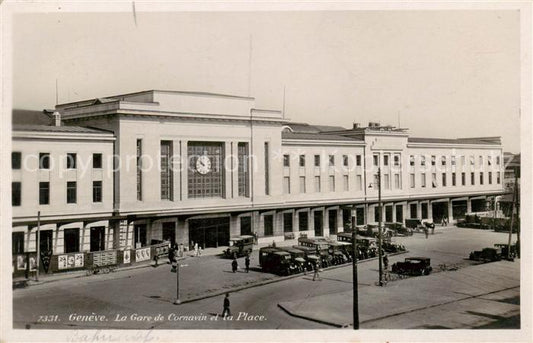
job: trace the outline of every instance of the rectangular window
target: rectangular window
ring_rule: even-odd
[[[11,155],[11,163],[12,169],[21,169],[21,152],[12,152]]]
[[[265,176],[264,174],[265,180],[265,195],[269,195],[270,193],[269,180],[269,144],[270,143],[266,142],[264,144],[264,153],[265,161],[264,159],[265,169]]]
[[[348,167],[349,165],[348,157],[347,155],[343,155],[343,166]]]
[[[466,164],[466,156],[462,155],[461,156],[461,166],[465,166]]]
[[[356,155],[356,166],[361,166],[361,155]]]
[[[161,200],[172,200],[173,176],[171,165],[172,147],[172,141],[160,141],[160,165],[161,169],[160,176],[161,182],[160,186],[161,186],[160,192],[161,196]],[[202,167],[206,168],[210,168],[210,162],[200,160],[204,156],[200,156],[196,163],[204,161]],[[196,166],[198,171],[198,166]]]
[[[93,181],[93,202],[102,202],[102,181]]]
[[[101,169],[102,167],[102,154],[100,153],[93,153],[92,158],[93,169]]]
[[[361,191],[362,189],[362,175],[356,175],[356,190]]]
[[[436,157],[437,156],[433,155],[431,157],[431,165],[434,166],[436,165]]]
[[[421,219],[427,219],[428,217],[428,203],[421,203]]]
[[[73,229],[65,229],[64,232],[64,252],[66,253],[70,253],[79,252],[80,250],[80,230],[77,228]]]
[[[67,183],[67,203],[76,203],[77,201],[77,183],[75,182],[70,181],[68,182]]]
[[[50,190],[49,182],[39,182],[39,204],[41,205],[45,205],[49,204],[49,200]]]
[[[273,236],[273,215],[264,215],[264,236]]]
[[[500,156],[496,156],[496,164],[499,165],[500,165]]]
[[[492,172],[488,172],[488,183],[491,184],[492,184]]]
[[[305,176],[300,176],[299,179],[299,183],[300,193],[306,193],[306,180]]]
[[[142,183],[142,139],[137,139],[136,142],[136,179],[137,199],[138,201],[142,201],[143,194]]]
[[[483,157],[481,154],[479,157],[479,165],[480,167],[483,166]]]
[[[424,173],[422,174],[421,175],[421,187],[424,188],[426,187],[426,174]]]
[[[298,222],[299,231],[307,231],[308,229],[308,212],[299,212],[298,214],[299,224]]]
[[[13,232],[12,235],[12,253],[15,254],[23,254],[24,252],[24,232]]]
[[[400,165],[400,155],[396,154],[394,156],[394,166],[395,166],[399,167]]]
[[[329,166],[335,166],[335,156],[333,155],[329,155]]]
[[[475,173],[473,172],[471,172],[471,185],[475,185]]]
[[[390,175],[388,174],[384,174],[383,177],[383,188],[386,190],[390,189]]]
[[[457,178],[455,174],[456,173],[452,173],[452,186],[456,186],[457,184]]]
[[[501,176],[500,172],[497,172],[497,184],[500,184],[501,182]]]
[[[50,167],[50,154],[48,153],[39,153],[39,169],[49,169]]]
[[[426,164],[426,156],[422,155],[420,160],[421,161],[420,165],[421,163],[421,166],[425,166]]]
[[[188,198],[212,198],[217,197],[222,199],[225,195],[225,154],[224,143],[220,142],[212,142],[190,141],[187,144],[187,156],[190,166],[187,171],[188,179]]]
[[[289,178],[288,176],[283,178],[283,193],[286,194],[290,194],[290,176]]]
[[[446,166],[446,161],[447,163],[446,158],[446,156],[442,156],[441,159],[441,164],[442,166]]]
[[[345,191],[349,191],[349,180],[348,175],[343,175],[343,190]]]
[[[455,156],[451,156],[451,165],[454,166],[456,165],[456,158]]]
[[[67,169],[76,169],[77,165],[77,154],[75,153],[67,153],[66,158],[67,165]]]
[[[321,177],[319,176],[315,176],[314,179],[315,192],[320,192],[321,190]]]
[[[375,206],[377,207],[374,207],[374,221],[376,222],[380,222],[382,220],[381,209],[379,206]]]
[[[416,174],[412,173],[410,175],[410,188],[415,188],[415,175]]]
[[[320,165],[320,155],[314,155],[314,163],[315,167],[319,167]]]
[[[470,155],[470,165],[473,166],[475,165],[475,159],[474,155]]]
[[[292,232],[293,230],[293,214],[289,212],[290,213],[284,213],[283,216],[283,224],[284,232]]]
[[[442,187],[446,187],[447,185],[446,180],[447,182],[446,177],[446,173],[442,173]]]
[[[329,177],[329,190],[330,192],[334,192],[335,190],[335,176],[331,175]]]
[[[385,154],[383,157],[383,164],[384,166],[388,166],[389,164],[389,155]]]
[[[284,154],[286,155],[283,155],[283,166],[286,167],[290,167],[290,156],[288,154]]]
[[[238,196],[249,197],[249,152],[248,143],[238,143]]]
[[[299,166],[301,167],[305,167],[305,155],[300,155],[299,158]]]
[[[252,233],[251,226],[251,217],[249,216],[242,216],[244,217],[240,217],[240,234],[243,235],[249,235]]]
[[[410,155],[410,166],[414,166],[415,164],[415,157],[414,155]]]
[[[12,182],[12,206],[20,206],[21,204],[21,182]]]
[[[437,186],[437,178],[436,173],[432,173],[432,188],[436,188]]]
[[[463,172],[461,174],[461,182],[462,186],[465,186],[466,184],[466,174],[467,173]]]
[[[379,166],[379,155],[375,154],[373,156],[373,165],[375,166]]]
[[[395,189],[401,189],[401,185],[400,174],[394,174],[395,182]]]
[[[487,158],[487,162],[490,167],[492,164],[492,156],[489,155]]]
[[[480,185],[483,185],[484,183],[484,173],[482,172],[480,172]]]

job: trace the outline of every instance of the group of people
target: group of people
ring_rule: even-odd
[[[233,273],[236,273],[238,269],[238,265],[237,258],[236,254],[234,254],[233,259],[231,264]],[[250,264],[250,258],[249,254],[246,254],[245,259],[245,272],[247,273],[249,272]]]

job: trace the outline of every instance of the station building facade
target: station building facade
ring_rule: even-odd
[[[188,247],[194,243],[206,248],[227,245],[230,237],[247,234],[256,234],[260,243],[301,236],[333,236],[349,225],[354,214],[357,225],[374,224],[381,218],[383,222],[402,222],[408,218],[439,221],[445,216],[451,222],[468,212],[485,210],[485,199],[503,193],[503,147],[499,137],[448,139],[410,137],[408,130],[371,123],[365,127],[355,124],[350,129],[290,122],[281,111],[256,109],[253,98],[217,94],[153,90],[57,105],[55,126],[15,126],[13,130],[12,181],[13,219],[13,254],[22,254],[36,250],[37,213],[40,212],[40,247],[58,256],[104,251],[127,252],[120,261],[128,263],[152,245],[169,240]],[[378,181],[381,185],[383,213],[378,212]]]

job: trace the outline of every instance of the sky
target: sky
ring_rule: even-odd
[[[251,96],[256,98],[256,108],[285,109],[286,117],[296,122],[351,127],[354,121],[365,125],[370,121],[409,128],[411,136],[449,138],[489,136],[502,136],[505,151],[520,152],[520,31],[519,12],[515,10],[393,11],[323,11],[249,12],[173,12],[153,13],[137,10],[135,18],[131,13],[44,13],[16,14],[13,28],[13,108],[39,110],[55,106],[57,79],[59,103],[153,89],[195,91]]]

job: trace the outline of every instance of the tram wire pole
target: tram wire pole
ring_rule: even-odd
[[[378,205],[379,209],[378,232],[378,248],[379,270],[379,286],[383,286],[383,278],[382,255],[382,220],[383,212],[381,196],[381,170],[379,166],[378,169]]]
[[[355,205],[352,205],[352,221],[351,225],[352,229],[352,239],[353,255],[352,260],[353,282],[352,280],[353,286],[353,330],[359,330],[359,322],[358,299],[358,280],[357,257],[357,245],[356,236],[357,232],[355,220],[356,220],[355,209]]]
[[[39,264],[40,258],[40,211],[38,211],[37,218],[37,224],[36,243],[36,281],[39,281],[39,274],[40,262]],[[29,264],[29,260],[28,258],[28,262]]]

